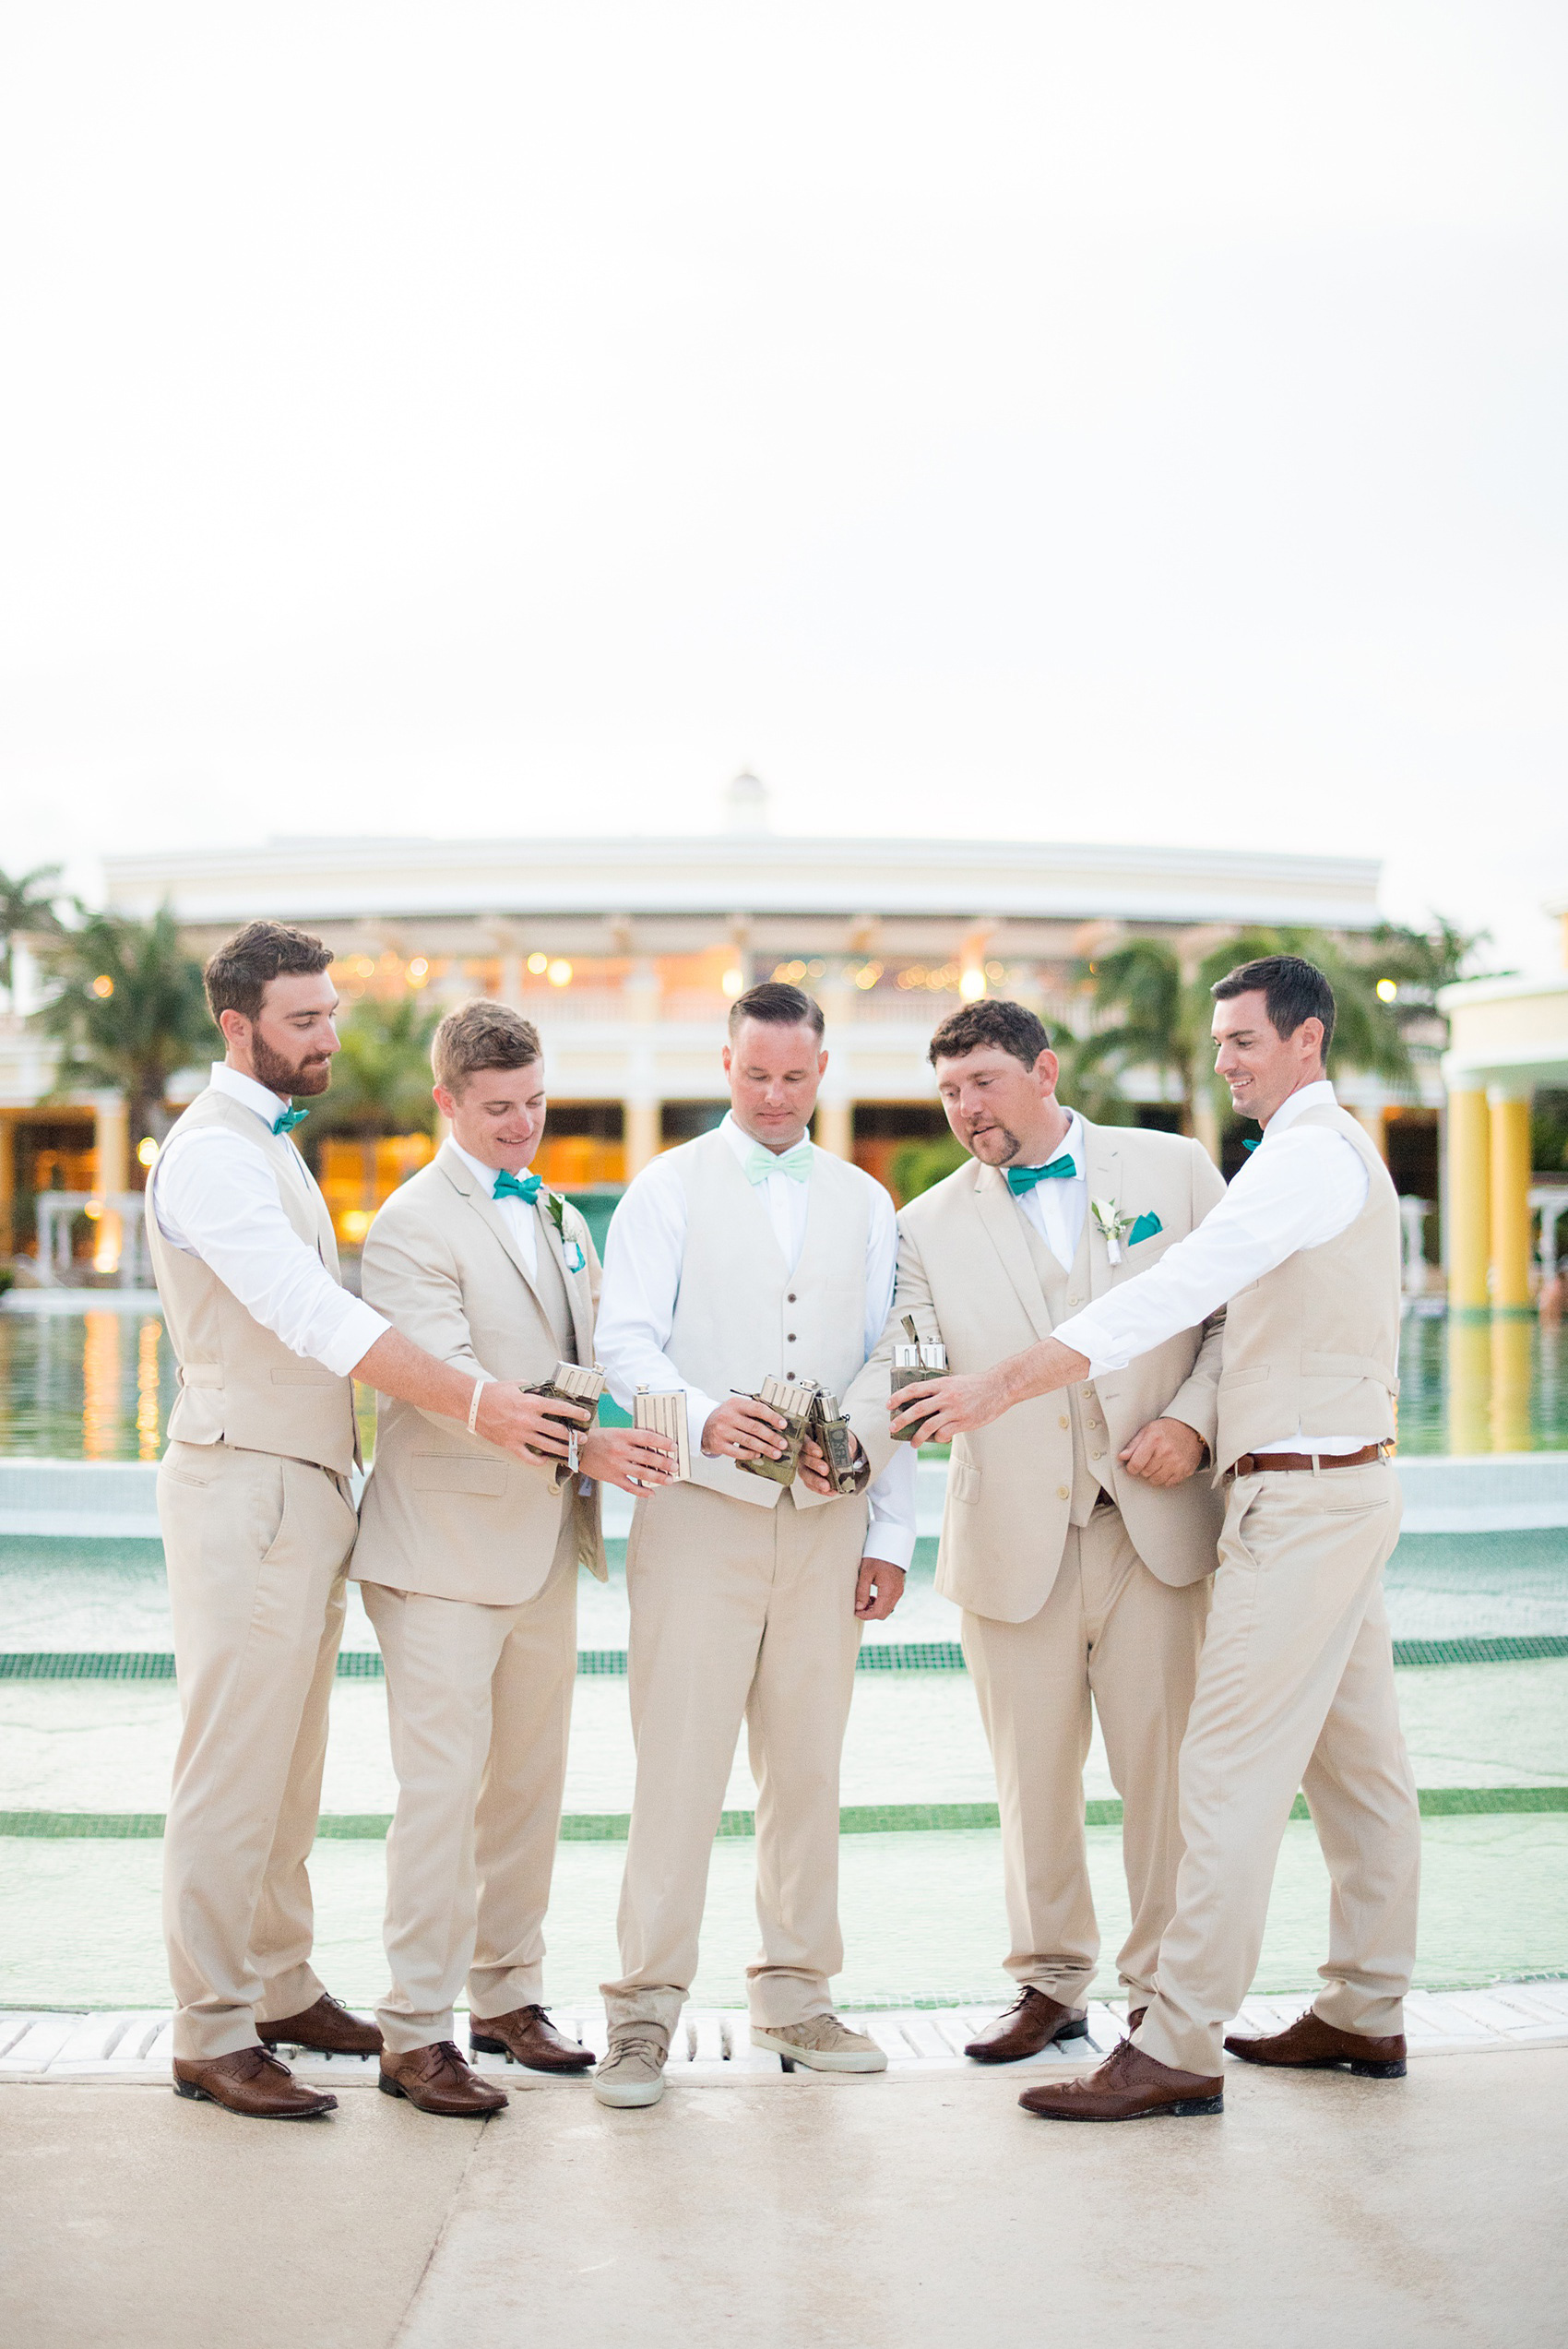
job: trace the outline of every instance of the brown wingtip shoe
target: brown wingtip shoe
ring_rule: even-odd
[[[508,2105],[508,2095],[473,2073],[454,2043],[444,2041],[400,2054],[383,2050],[378,2085],[389,2096],[404,2098],[423,2112],[444,2116],[487,2118]]]
[[[1402,2078],[1407,2074],[1407,2045],[1403,2035],[1374,2036],[1348,2033],[1325,2022],[1310,2009],[1284,2032],[1270,2035],[1226,2037],[1225,2050],[1245,2062],[1279,2068],[1336,2069],[1346,2067],[1357,2076],[1379,2079]]]
[[[1223,2079],[1194,2075],[1164,2066],[1124,2039],[1099,2069],[1087,2078],[1043,2084],[1025,2093],[1018,2101],[1023,2109],[1038,2116],[1067,2121],[1111,2122],[1155,2116],[1191,2116],[1215,2115],[1223,2112]]]
[[[1013,2005],[963,2049],[967,2057],[981,2063],[997,2064],[1016,2061],[1037,2054],[1055,2041],[1087,2035],[1087,2010],[1072,2009],[1033,1987],[1026,1987]]]
[[[496,2017],[477,2018],[470,2015],[469,2032],[470,2050],[476,2054],[499,2054],[526,2068],[548,2074],[577,2074],[593,2068],[594,2053],[554,2029],[542,2005],[530,2005]]]
[[[172,2067],[174,2093],[187,2099],[211,2102],[243,2116],[306,2121],[322,2116],[338,2108],[336,2096],[312,2090],[294,2081],[289,2068],[258,2045],[211,2060],[175,2059]]]
[[[257,2023],[258,2038],[266,2045],[290,2045],[323,2054],[365,2056],[381,2053],[384,2039],[378,2026],[351,2013],[328,1994],[323,1993],[310,2008],[284,2020]]]

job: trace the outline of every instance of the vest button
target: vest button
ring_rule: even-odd
[[[788,1333],[787,1339],[787,1342],[791,1343],[796,1342],[796,1333]]]
[[[1065,1414],[1059,1415],[1059,1426],[1064,1430],[1068,1428],[1070,1425],[1069,1417]]]
[[[1099,1461],[1104,1457],[1103,1447],[1091,1449],[1090,1456],[1092,1460]]]
[[[1070,1488],[1065,1485],[1059,1485],[1057,1489],[1057,1497],[1061,1500],[1068,1500],[1070,1496]]]
[[[1068,1302],[1070,1306],[1075,1308],[1080,1306],[1082,1303],[1081,1297],[1075,1295],[1069,1298]]]
[[[789,1293],[787,1298],[787,1302],[793,1303],[798,1301],[796,1293]]]

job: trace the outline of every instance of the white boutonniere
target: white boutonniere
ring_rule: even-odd
[[[564,1198],[560,1195],[548,1191],[545,1196],[546,1210],[561,1239],[564,1262],[569,1272],[575,1274],[583,1270],[586,1264],[586,1256],[576,1235],[568,1237],[564,1231]]]
[[[1106,1242],[1108,1261],[1114,1266],[1121,1261],[1121,1238],[1131,1229],[1134,1219],[1121,1211],[1112,1200],[1091,1198],[1090,1208],[1094,1222]]]

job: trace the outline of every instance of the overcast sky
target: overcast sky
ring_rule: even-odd
[[[1340,850],[1385,858],[1388,910],[1492,926],[1501,960],[1552,966],[1546,901],[1568,899],[1568,14],[1558,0],[1260,0],[885,1],[608,0],[275,0],[244,8],[206,0],[9,0],[0,14],[0,767],[6,867],[129,847],[309,834],[707,829],[739,766],[766,777],[780,827]]]

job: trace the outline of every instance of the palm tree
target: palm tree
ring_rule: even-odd
[[[172,912],[167,906],[145,923],[78,907],[79,924],[40,944],[40,961],[55,990],[31,1021],[62,1043],[55,1091],[117,1090],[127,1098],[133,1139],[148,1135],[160,1141],[170,1122],[163,1105],[169,1081],[179,1070],[209,1056],[218,1040],[205,1004],[201,967],[182,945]]]
[[[311,1103],[310,1141],[333,1134],[368,1139],[378,1136],[434,1131],[434,1119],[429,1045],[439,1016],[413,994],[389,1001],[364,998],[345,1016],[339,1026],[341,1050],[334,1061],[331,1089]]]
[[[47,937],[60,934],[62,924],[55,911],[53,893],[42,890],[40,885],[56,878],[62,869],[57,865],[45,865],[16,877],[0,868],[0,985],[9,994],[14,983],[14,948],[17,941],[29,936]]]

